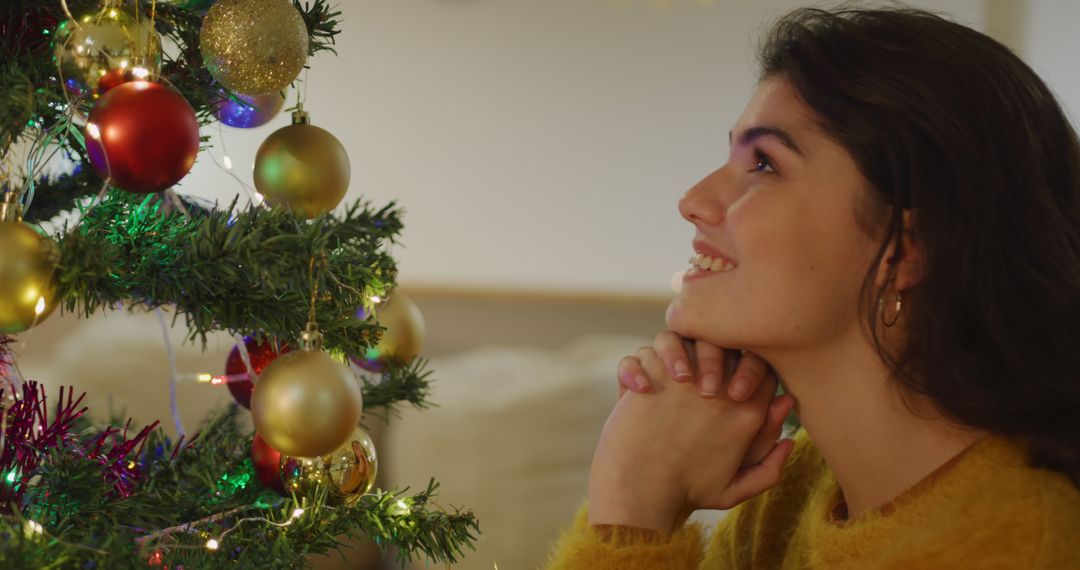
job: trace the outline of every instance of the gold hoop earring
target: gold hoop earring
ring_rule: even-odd
[[[899,291],[893,290],[895,311],[891,318],[887,318],[885,314],[885,309],[884,290],[877,300],[879,316],[883,325],[888,328],[894,326],[898,320],[901,312],[903,299]]]

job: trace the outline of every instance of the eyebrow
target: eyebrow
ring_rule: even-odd
[[[805,158],[805,154],[795,142],[792,136],[786,131],[778,127],[772,126],[755,126],[747,129],[742,133],[738,143],[742,145],[748,144],[757,139],[764,136],[771,136],[776,138],[786,147],[801,157]],[[729,144],[731,143],[733,134],[729,130]]]

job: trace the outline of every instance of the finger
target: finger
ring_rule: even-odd
[[[759,356],[750,352],[746,352],[742,356],[729,384],[728,391],[729,397],[736,401],[745,401],[755,394],[764,381],[768,370],[768,364]]]
[[[794,398],[786,394],[774,398],[770,403],[766,413],[766,418],[762,426],[751,442],[740,466],[744,468],[760,463],[775,445],[783,430],[784,423],[794,404]]]
[[[665,364],[657,352],[651,347],[642,347],[636,352],[634,356],[638,360],[642,374],[647,378],[650,384],[650,390],[656,391],[661,387],[661,382],[669,381],[672,379]]]
[[[619,382],[619,398],[628,390],[640,393],[644,393],[649,391],[651,386],[644,372],[639,359],[633,356],[626,356],[619,361],[617,368],[617,375]]]
[[[794,446],[794,442],[788,438],[776,443],[762,462],[756,465],[740,470],[719,496],[715,508],[729,509],[777,485],[781,480],[783,468]]]
[[[725,352],[722,348],[702,340],[697,340],[695,346],[697,372],[700,379],[699,390],[702,396],[709,398],[717,396],[720,392],[723,376]]]
[[[682,337],[671,331],[663,331],[654,338],[653,348],[664,363],[669,375],[678,382],[688,382],[694,380],[693,369],[691,365],[692,358],[691,351]]]

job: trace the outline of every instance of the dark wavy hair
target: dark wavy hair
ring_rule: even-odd
[[[867,274],[862,294],[875,346],[896,380],[913,393],[926,394],[952,420],[1013,439],[1026,447],[1032,465],[1062,472],[1080,488],[1080,232],[1080,142],[1054,95],[1032,69],[1003,45],[981,33],[929,12],[907,8],[861,9],[843,7],[837,10],[799,9],[778,20],[760,48],[761,78],[784,77],[816,116],[818,127],[850,153],[884,214],[874,224],[883,237],[877,257]],[[891,243],[900,244],[902,210],[914,210],[916,239],[924,250],[923,275],[904,311],[907,345],[894,353],[883,348],[875,304],[882,292],[874,283],[875,271]]]

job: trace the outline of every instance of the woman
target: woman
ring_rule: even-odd
[[[679,211],[696,229],[690,269],[666,316],[672,331],[619,365],[622,394],[600,436],[591,471],[588,503],[551,560],[551,568],[1080,568],[1080,429],[1080,142],[1045,83],[1007,49],[980,33],[925,12],[906,9],[825,11],[802,8],[779,21],[761,50],[762,80],[732,132],[730,160],[682,196]],[[686,517],[697,508],[733,508],[706,545]],[[724,349],[747,351],[731,381],[723,382]],[[793,440],[777,440],[784,416],[793,408],[802,426]],[[765,361],[775,373],[762,382]],[[774,397],[778,377],[785,395]]]

